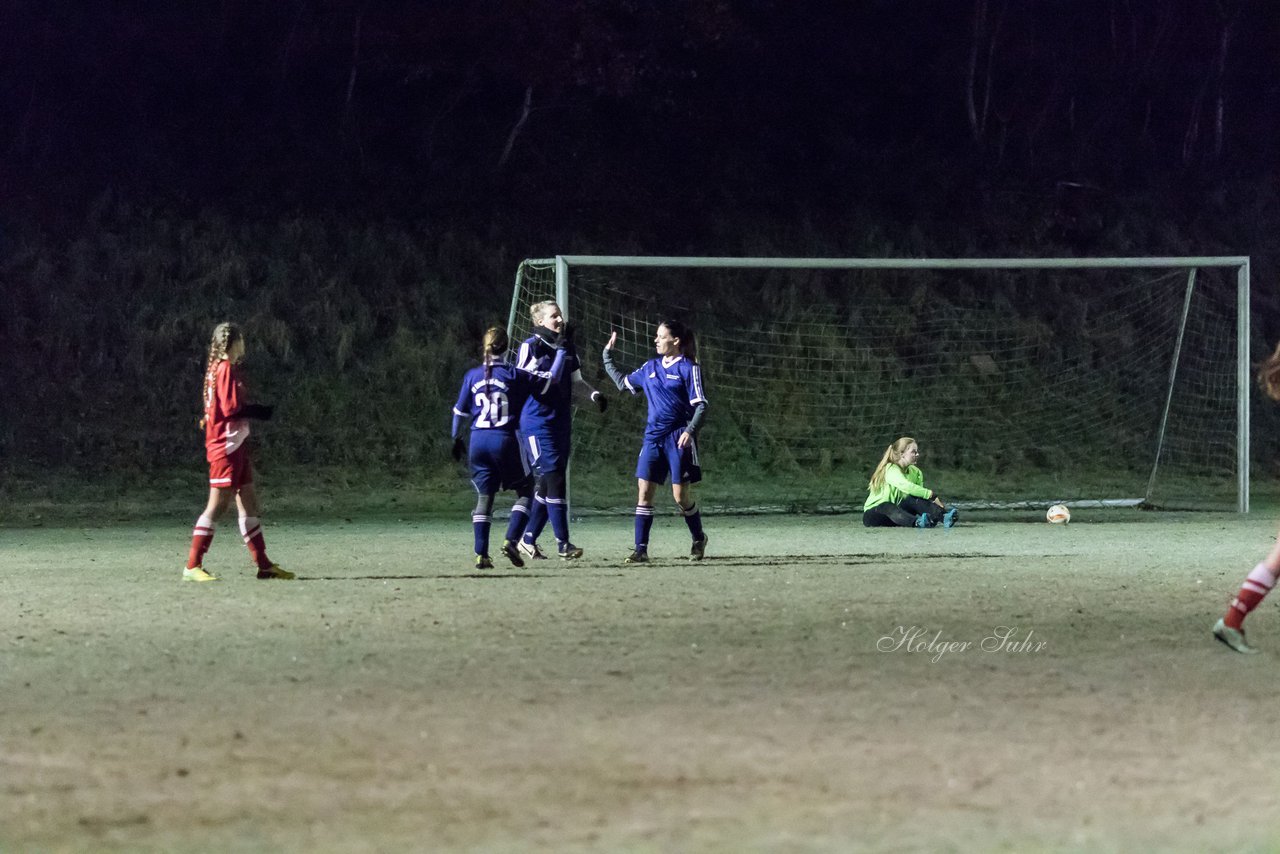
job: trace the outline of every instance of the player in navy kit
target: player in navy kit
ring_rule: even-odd
[[[461,459],[464,448],[461,432],[465,423],[470,420],[471,436],[469,458],[478,501],[472,515],[476,569],[486,569],[494,567],[488,552],[492,507],[498,490],[513,489],[517,495],[501,551],[516,568],[525,565],[516,544],[527,522],[533,488],[532,479],[522,458],[516,434],[522,409],[530,395],[558,381],[565,357],[564,340],[559,338],[551,343],[555,354],[545,376],[539,377],[504,362],[509,338],[501,327],[492,327],[485,331],[483,342],[483,364],[466,372],[453,413],[453,458]]]
[[[648,402],[648,418],[637,465],[638,497],[635,519],[635,548],[625,563],[648,562],[648,541],[653,519],[653,502],[657,488],[671,475],[673,496],[683,515],[693,539],[690,555],[692,560],[703,560],[708,541],[693,494],[693,485],[702,479],[696,437],[704,418],[707,405],[693,332],[681,323],[670,320],[659,323],[654,340],[657,356],[629,374],[624,374],[612,364],[612,350],[618,337],[615,330],[601,354],[605,369],[620,390],[645,394]]]
[[[575,397],[590,400],[602,413],[608,405],[605,397],[582,378],[579,359],[572,338],[572,330],[564,319],[557,302],[545,301],[533,305],[531,311],[535,331],[520,347],[517,366],[549,381],[539,386],[525,403],[520,420],[521,448],[536,478],[534,502],[529,521],[519,545],[522,552],[534,560],[546,558],[537,545],[538,537],[549,520],[558,545],[558,555],[565,560],[579,559],[584,551],[570,542],[566,494],[566,471],[570,449],[572,407]],[[558,377],[549,377],[559,338],[564,354],[563,370]]]

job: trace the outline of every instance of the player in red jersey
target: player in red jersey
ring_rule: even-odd
[[[234,495],[238,507],[240,532],[256,566],[258,579],[293,579],[296,575],[283,569],[268,558],[258,515],[259,507],[254,487],[252,466],[245,443],[250,433],[249,419],[269,420],[273,407],[248,402],[237,368],[245,353],[245,341],[241,331],[235,324],[223,322],[215,327],[210,345],[204,381],[204,425],[210,488],[208,503],[195,524],[189,556],[183,575],[184,580],[200,582],[218,580],[216,576],[203,569],[202,560],[213,539],[216,520]]]
[[[1268,554],[1250,571],[1224,616],[1217,621],[1212,631],[1215,638],[1237,652],[1251,655],[1259,651],[1247,642],[1243,626],[1244,618],[1259,605],[1280,579],[1280,537],[1278,537]],[[1280,344],[1258,368],[1257,379],[1259,387],[1271,400],[1280,401]]]

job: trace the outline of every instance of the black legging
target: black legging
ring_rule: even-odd
[[[864,511],[863,522],[864,527],[914,527],[918,516],[924,514],[929,517],[931,525],[937,525],[945,510],[932,501],[912,496],[905,496],[898,504],[886,502]]]

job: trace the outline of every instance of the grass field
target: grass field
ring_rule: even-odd
[[[1071,526],[971,517],[953,531],[863,530],[851,516],[708,518],[708,561],[687,563],[687,533],[677,518],[658,519],[652,566],[621,567],[631,537],[628,518],[592,518],[574,526],[584,561],[472,572],[468,518],[269,520],[266,532],[272,557],[301,574],[297,583],[254,581],[231,520],[224,521],[206,564],[225,580],[202,586],[179,581],[191,520],[0,528],[0,851],[990,851],[1277,850],[1280,840],[1273,804],[1280,768],[1270,726],[1280,668],[1280,625],[1273,596],[1251,619],[1250,638],[1265,654],[1239,657],[1213,641],[1208,629],[1274,535],[1274,511],[1232,515],[1078,512]]]

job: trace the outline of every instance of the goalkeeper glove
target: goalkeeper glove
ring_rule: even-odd
[[[600,412],[603,413],[607,411],[608,405],[608,400],[599,390],[592,392],[590,399],[594,402]]]
[[[461,436],[454,439],[451,451],[453,459],[460,462],[465,454],[465,444]]]

